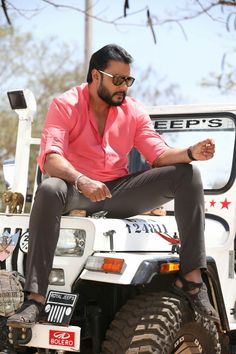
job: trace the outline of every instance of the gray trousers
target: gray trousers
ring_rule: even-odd
[[[83,209],[87,210],[88,215],[103,210],[108,212],[106,217],[113,218],[127,218],[160,206],[173,199],[175,204],[175,215],[181,243],[181,250],[180,259],[182,272],[186,273],[198,268],[206,268],[204,233],[205,216],[204,209],[204,197],[200,173],[194,164],[177,164],[170,166],[156,168],[123,177],[106,183],[112,194],[112,198],[97,202],[92,202],[77,191],[73,186],[58,178],[47,178],[38,186],[30,218],[29,233],[29,248],[27,260],[25,291],[38,293],[44,296],[47,292],[48,280],[59,235],[61,215],[65,215],[74,209]]]

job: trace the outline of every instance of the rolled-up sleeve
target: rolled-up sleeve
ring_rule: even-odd
[[[45,173],[44,166],[46,155],[50,153],[54,152],[63,156],[65,156],[68,150],[69,132],[69,126],[67,117],[68,113],[63,105],[56,99],[54,99],[50,106],[46,117],[45,124],[42,134],[41,138],[41,142],[40,151],[37,161],[39,165],[42,172]]]
[[[165,142],[162,138],[159,133],[155,131],[150,118],[146,113],[141,111],[138,116],[137,122],[137,126],[135,140],[135,146],[137,149],[144,157],[151,166],[155,159],[159,157],[163,152],[170,148]]]

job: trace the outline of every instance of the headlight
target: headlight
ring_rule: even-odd
[[[55,254],[57,256],[82,256],[84,252],[86,238],[86,234],[85,230],[81,229],[61,229],[57,246]]]

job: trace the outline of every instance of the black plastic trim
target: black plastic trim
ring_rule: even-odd
[[[226,232],[227,230],[227,233],[230,229],[229,225],[227,221],[221,217],[217,215],[208,213],[205,213],[205,218],[211,219],[219,222],[224,226]]]
[[[137,270],[131,282],[132,285],[137,285],[146,284],[150,283],[152,279],[155,275],[159,273],[160,265],[164,263],[170,263],[168,262],[174,263],[178,263],[180,262],[179,257],[171,257],[165,256],[167,257],[160,257],[152,259],[149,259],[142,261]]]
[[[221,217],[217,215],[209,213],[205,213],[205,218],[211,219],[217,221],[222,224],[225,229],[226,232],[227,230],[227,233],[230,229],[229,225],[227,221]],[[166,211],[166,212],[168,216],[174,216],[175,218],[175,212],[173,211]]]
[[[207,257],[207,269],[206,273],[207,277],[211,279],[212,284],[217,303],[219,314],[221,321],[221,325],[224,331],[229,332],[230,332],[230,329],[227,315],[226,311],[225,304],[221,287],[218,273],[217,268],[215,261],[212,257]]]

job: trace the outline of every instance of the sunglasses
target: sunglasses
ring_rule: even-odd
[[[124,83],[125,82],[128,87],[132,86],[135,80],[136,79],[130,76],[117,75],[113,75],[100,70],[98,70],[100,73],[108,76],[112,78],[112,83],[116,86],[118,86]]]

